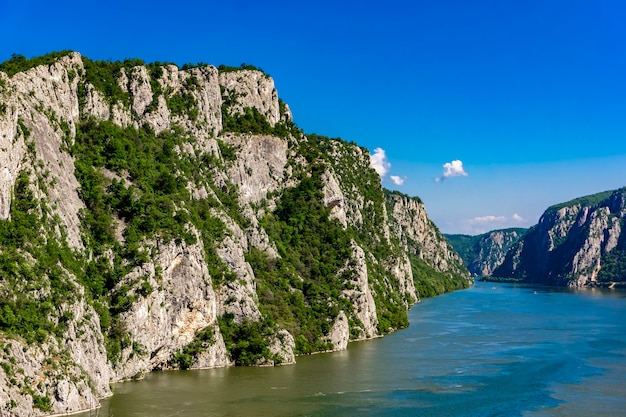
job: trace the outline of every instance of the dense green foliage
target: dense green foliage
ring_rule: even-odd
[[[184,347],[182,350],[176,352],[172,357],[172,364],[181,369],[189,369],[197,359],[199,354],[215,343],[214,329],[211,326],[198,332],[192,342]]]
[[[469,280],[455,276],[450,273],[445,273],[437,271],[415,256],[409,256],[415,283],[416,291],[419,297],[431,297],[453,291],[469,287]]]
[[[570,201],[554,205],[550,207],[545,211],[544,215],[551,214],[556,212],[562,208],[567,207],[572,207],[578,205],[585,207],[591,207],[596,205],[602,202],[611,196],[614,191],[604,191],[596,194],[585,196],[571,200]]]
[[[229,66],[222,64],[218,66],[218,71],[221,72],[234,72],[244,70],[250,70],[262,72],[262,73],[267,75],[262,69],[253,65],[247,64],[245,62],[239,65],[239,67]]]
[[[603,256],[602,261],[602,267],[598,275],[598,281],[603,283],[616,282],[626,282],[626,250],[620,250],[616,249]]]
[[[361,200],[365,203],[357,208],[361,214],[362,223],[347,225],[347,235],[370,254],[366,259],[369,281],[372,288],[378,316],[378,332],[382,334],[408,325],[406,306],[413,301],[401,290],[399,281],[392,272],[382,265],[391,265],[400,250],[396,242],[390,243],[379,226],[388,220],[385,213],[385,198],[378,174],[370,167],[369,158],[362,156],[369,155],[367,149],[359,148],[353,143],[349,143],[339,138],[330,138],[314,134],[308,134],[306,142],[301,142],[299,152],[310,164],[321,164],[327,169],[332,169],[341,181],[346,204],[353,204]],[[358,325],[356,318],[348,316],[350,321]],[[353,285],[348,282],[347,286]]]
[[[268,338],[274,334],[273,326],[267,320],[257,321],[246,320],[242,323],[235,322],[232,314],[227,313],[219,318],[219,327],[231,360],[237,365],[248,366],[263,364],[269,361],[276,361],[280,364],[280,358],[276,357],[270,353]]]
[[[192,222],[201,233],[207,254],[207,261],[212,278],[217,282],[230,279],[230,274],[213,250],[213,242],[224,234],[224,223],[209,213],[213,207],[221,207],[234,214],[241,212],[234,194],[237,188],[215,189],[222,201],[210,199],[193,200],[186,187],[188,180],[201,184],[207,181],[198,168],[194,156],[174,151],[182,142],[192,140],[176,129],[156,135],[147,129],[121,128],[111,123],[88,120],[79,126],[73,152],[76,159],[76,175],[81,185],[80,194],[87,208],[82,215],[82,219],[86,246],[92,250],[95,256],[87,265],[83,283],[89,291],[107,336],[107,352],[112,362],[117,360],[122,349],[132,343],[117,318],[140,297],[148,295],[153,289],[145,278],[119,284],[131,269],[147,261],[148,256],[143,247],[145,241],[157,238],[163,241],[175,240],[192,244],[197,240],[196,234],[190,232],[187,224]],[[123,226],[121,242],[116,236],[120,222]],[[217,162],[211,158],[204,158],[208,168]],[[106,169],[111,173],[105,176]]]
[[[135,66],[145,64],[140,59],[128,59],[122,62],[118,61],[113,62],[100,60],[94,61],[86,57],[82,57],[83,65],[85,70],[84,75],[84,81],[92,85],[96,90],[101,92],[108,100],[112,104],[119,102],[126,106],[130,104],[130,95],[120,87],[118,80],[121,75],[122,69],[129,69]],[[85,83],[79,83],[79,102],[82,106],[87,96],[85,89]]]
[[[0,64],[0,71],[5,72],[10,78],[17,73],[26,71],[40,65],[50,65],[55,63],[58,59],[71,53],[71,51],[65,50],[58,52],[54,52],[41,56],[29,59],[22,55],[14,53],[10,59]]]
[[[67,277],[67,270],[73,271],[81,269],[74,253],[55,236],[55,228],[59,223],[57,218],[50,217],[49,210],[43,201],[35,198],[31,190],[29,175],[28,171],[22,171],[17,179],[10,210],[11,220],[0,220],[0,286],[2,290],[0,297],[0,330],[5,333],[22,337],[29,343],[45,341],[50,335],[61,337],[67,329],[67,322],[72,319],[71,314],[61,307],[74,300],[76,290]]]
[[[314,166],[310,177],[303,177],[297,186],[285,190],[274,211],[263,220],[263,225],[277,248],[281,258],[272,259],[253,249],[248,259],[256,272],[259,282],[258,290],[264,312],[270,320],[274,320],[294,334],[298,353],[307,353],[329,348],[323,340],[340,309],[349,310],[349,302],[340,295],[348,281],[338,272],[344,266],[351,253],[350,236],[337,222],[329,219],[330,209],[323,204],[322,183],[320,178],[322,166]]]
[[[468,266],[473,262],[477,255],[479,250],[478,243],[485,235],[475,235],[453,234],[447,234],[444,236],[463,260],[466,266]]]
[[[223,130],[225,131],[239,133],[266,134],[273,134],[273,129],[267,120],[256,108],[246,107],[243,114],[237,114],[231,115],[226,104],[222,105],[223,125]]]
[[[616,246],[612,250],[607,253],[604,253],[601,259],[601,264],[602,266],[598,274],[597,279],[600,283],[612,283],[616,282],[626,284],[626,233],[623,232],[626,226],[626,219],[622,218],[620,221],[620,228],[622,231]],[[616,190],[616,193],[622,193],[626,194],[626,189]]]

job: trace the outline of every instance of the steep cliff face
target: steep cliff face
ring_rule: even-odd
[[[525,235],[527,229],[513,228],[509,229],[496,230],[483,234],[475,236],[463,235],[444,235],[461,257],[471,273],[475,276],[488,276],[492,274],[493,270],[501,265],[504,261],[509,249]]]
[[[564,285],[572,287],[579,287],[589,285],[611,285],[616,282],[626,282],[626,238],[623,230],[626,213],[626,187],[581,198],[551,207],[543,214],[537,225],[530,229],[524,238],[511,248],[503,264],[492,272],[494,277],[510,278],[552,285]]]
[[[0,65],[0,389],[0,408],[9,415],[24,416],[72,412],[97,406],[97,399],[110,394],[109,383],[139,377],[155,369],[294,363],[296,354],[344,349],[349,341],[377,336],[407,325],[407,307],[421,297],[468,286],[469,275],[415,198],[383,192],[366,150],[352,144],[313,135],[307,137],[293,124],[288,106],[279,100],[272,79],[262,72],[248,69],[223,71],[211,66],[188,68],[128,61],[121,63],[92,61],[75,53],[61,53],[29,61],[19,59]]]
[[[412,198],[397,192],[385,192],[392,233],[400,242],[409,264],[413,266],[413,277],[410,284],[414,283],[418,287],[417,296],[426,296],[433,295],[433,283],[435,293],[442,293],[440,289],[443,284],[446,291],[465,287],[469,281],[469,274],[460,257],[438,229],[428,217],[423,203],[417,198]],[[432,275],[438,275],[439,279],[435,282],[429,282]],[[464,276],[464,279],[457,279]]]

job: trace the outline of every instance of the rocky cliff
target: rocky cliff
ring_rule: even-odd
[[[525,236],[510,249],[502,265],[493,271],[494,277],[528,282],[575,287],[599,285],[600,286],[612,286],[626,281],[626,235],[623,231],[626,218],[626,187],[613,191],[609,191],[580,198],[548,208],[541,217],[537,225],[531,228]]]
[[[253,68],[180,67],[168,64],[146,64],[137,60],[118,62],[93,61],[72,51],[29,60],[17,56],[0,66],[0,407],[3,415],[27,416],[66,413],[96,407],[100,398],[111,394],[110,383],[140,377],[151,370],[239,365],[292,364],[298,354],[346,348],[348,341],[378,336],[408,325],[406,310],[421,297],[468,286],[471,278],[456,254],[433,225],[418,199],[384,191],[364,148],[339,140],[304,134],[294,124],[288,106],[279,99],[271,77]]]
[[[475,276],[490,276],[495,268],[499,267],[504,261],[509,249],[525,235],[527,229],[515,228],[496,230],[476,236],[464,235],[445,235],[446,238],[461,257],[471,274]]]

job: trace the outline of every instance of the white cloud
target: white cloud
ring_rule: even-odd
[[[513,220],[517,222],[522,223],[526,222],[526,219],[525,219],[518,214],[516,213],[514,213],[512,217],[512,221]]]
[[[381,148],[377,148],[374,150],[374,154],[370,154],[370,166],[375,169],[379,176],[384,177],[388,172],[392,165],[387,161],[386,152]]]
[[[503,229],[513,227],[527,226],[529,222],[517,213],[510,216],[500,216],[492,215],[478,216],[464,221],[465,225],[462,227],[465,233],[476,235],[499,229]]]
[[[468,173],[464,170],[463,166],[463,162],[460,160],[455,160],[446,163],[442,165],[443,173],[441,177],[435,178],[435,182],[441,182],[447,178],[464,176],[468,176]]]
[[[390,178],[391,180],[394,184],[399,186],[404,184],[406,177],[404,178],[398,177],[400,176],[391,175]]]
[[[481,224],[500,223],[504,222],[508,219],[504,216],[498,216],[489,215],[485,216],[480,216],[467,220],[471,224]]]

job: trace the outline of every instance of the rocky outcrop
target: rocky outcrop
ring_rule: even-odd
[[[332,350],[337,351],[346,349],[349,341],[350,341],[350,330],[348,320],[344,312],[340,311],[328,335],[328,340],[333,346]]]
[[[99,399],[111,395],[110,384],[112,377],[106,358],[106,353],[97,315],[91,306],[80,299],[77,303],[59,306],[72,320],[68,322],[68,327],[63,341],[52,339],[38,345],[29,344],[19,339],[0,336],[0,362],[3,366],[0,370],[0,405],[2,412],[12,416],[28,416],[48,413],[57,414],[64,414],[92,408],[99,404]]]
[[[397,192],[386,192],[387,203],[390,208],[390,221],[393,233],[402,243],[407,253],[415,255],[437,271],[456,274],[470,279],[460,257],[428,217],[423,203],[417,198],[412,198]]]
[[[344,290],[344,294],[351,302],[355,309],[355,314],[359,321],[361,327],[356,330],[363,339],[372,337],[378,333],[378,320],[376,306],[370,286],[366,256],[364,250],[353,242],[351,259],[350,260],[353,279],[352,286],[348,289]]]
[[[367,150],[340,140],[305,135],[292,124],[290,108],[279,100],[272,78],[258,70],[221,71],[210,65],[181,69],[174,65],[94,62],[70,51],[9,74],[0,71],[0,214],[1,252],[13,256],[19,266],[1,264],[0,274],[11,274],[14,286],[0,282],[0,409],[16,416],[68,413],[96,407],[98,399],[111,394],[109,383],[141,377],[154,369],[203,368],[245,363],[253,365],[294,364],[297,353],[345,349],[350,340],[375,337],[408,325],[406,309],[419,298],[414,273],[416,260],[443,275],[468,283],[468,276],[418,200],[403,196],[386,197],[377,174],[371,167]],[[59,300],[32,328],[21,329],[14,313],[20,305]],[[262,133],[247,125],[244,133],[224,132],[224,120],[251,115],[267,120]],[[42,224],[22,242],[9,225]],[[35,265],[41,268],[36,287],[20,292],[31,281]],[[606,245],[619,247],[621,240],[608,236]],[[23,195],[19,208],[14,205],[18,185]],[[327,241],[342,242],[342,247],[329,246]],[[233,355],[242,350],[246,353],[237,360]],[[306,234],[315,227],[319,235]]]
[[[530,229],[524,238],[511,248],[502,265],[493,271],[493,276],[499,278],[515,279],[528,282],[575,287],[594,285],[612,285],[616,282],[626,281],[622,264],[626,258],[626,237],[622,231],[626,212],[626,189],[622,189],[596,194],[551,207],[543,214],[537,225]]]
[[[114,368],[115,374],[114,381],[135,378],[154,369],[169,368],[173,354],[192,342],[199,331],[217,324],[217,300],[204,258],[204,249],[201,243],[190,245],[173,242],[165,243],[155,242],[150,249],[155,252],[154,261],[132,270],[119,285],[134,288],[133,293],[146,288],[129,310],[121,315],[121,321],[133,342],[121,352],[118,366]],[[205,358],[201,367],[207,367],[208,362],[218,366],[228,365],[225,347],[223,341],[217,340],[213,348],[214,359]],[[135,283],[139,280],[143,281],[139,287]]]
[[[259,70],[240,70],[220,73],[219,78],[219,83],[223,90],[222,95],[229,99],[230,106],[228,110],[231,115],[244,114],[246,107],[255,108],[273,126],[281,120],[280,107],[273,79]]]
[[[226,134],[221,136],[221,140],[237,149],[237,157],[228,169],[228,179],[238,185],[241,199],[246,203],[260,203],[267,195],[285,187],[285,180],[290,177],[290,171],[287,165],[290,154],[288,148],[288,142],[284,139],[271,136],[243,135]]]

